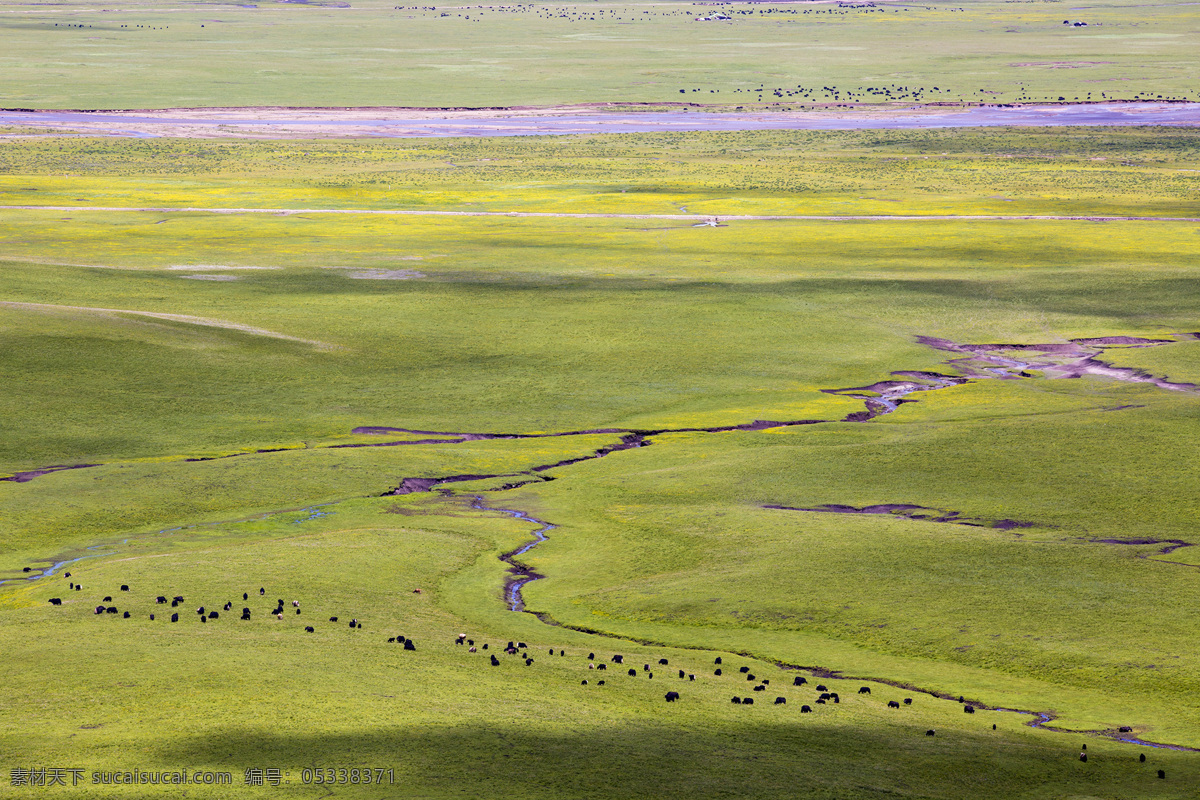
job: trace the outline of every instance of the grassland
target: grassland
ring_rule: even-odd
[[[171,789],[90,786],[91,771],[138,769],[230,770],[233,787],[188,787],[198,797],[325,796],[329,788],[302,785],[306,766],[392,768],[395,784],[337,789],[350,796],[728,797],[1190,797],[1200,779],[1196,754],[1117,742],[1113,734],[1198,748],[1195,515],[1197,395],[1138,383],[1009,375],[924,393],[872,422],[844,422],[864,401],[824,390],[867,386],[901,370],[960,371],[919,335],[970,343],[1045,343],[1104,336],[1172,337],[1161,347],[1107,346],[1101,360],[1195,381],[1197,308],[1194,222],[735,222],[717,229],[673,221],[54,211],[0,211],[0,476],[57,465],[96,464],[0,484],[0,645],[3,649],[0,748],[13,763],[85,769],[86,797],[167,797]],[[0,205],[389,208],[729,213],[888,213],[1048,213],[1195,216],[1196,149],[1186,131],[1127,130],[713,135],[403,143],[157,142],[37,139],[0,150]],[[546,577],[524,588],[529,615],[506,610],[502,555],[527,541],[533,526],[500,510],[517,510],[558,526],[522,559]],[[754,431],[648,433],[649,445],[539,471],[617,444],[622,432],[725,426],[761,420],[824,422]],[[916,504],[978,524],[768,508]],[[616,430],[543,438],[445,440],[447,432],[516,433]],[[403,479],[499,475],[388,497]],[[287,788],[244,786],[247,768],[280,768]],[[772,682],[749,708],[729,701],[753,692],[738,666]],[[497,651],[509,640],[527,642],[533,665]],[[155,596],[187,598],[175,625]],[[818,681],[840,693],[840,704],[814,704]],[[20,571],[79,558],[37,581]],[[452,642],[461,631],[490,649],[472,654]],[[1029,728],[1030,714],[995,709],[1049,713],[1053,730]],[[629,662],[590,671],[588,653]],[[385,640],[400,633],[416,641],[415,653]],[[195,607],[222,610],[201,626]],[[92,613],[99,602],[132,616]]]
[[[1199,15],[1187,5],[1103,2],[1080,9],[1057,3],[995,2],[902,4],[763,3],[708,7],[679,2],[491,5],[399,7],[375,0],[346,3],[127,3],[116,9],[85,2],[0,5],[6,48],[0,59],[0,93],[4,106],[70,109],[253,106],[335,106],[483,107],[591,103],[684,102],[722,106],[802,107],[825,104],[944,102],[1093,101],[1105,99],[1198,99],[1193,79]],[[695,18],[720,10],[732,20],[703,22]]]

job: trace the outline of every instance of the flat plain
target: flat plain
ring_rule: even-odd
[[[0,95],[6,108],[124,109],[216,107],[542,107],[562,104],[619,105],[681,103],[729,109],[934,103],[1082,102],[1108,100],[1198,99],[1194,54],[1200,46],[1200,15],[1190,3],[1134,4],[1104,0],[1077,8],[1061,2],[807,2],[708,4],[673,2],[609,2],[395,7],[380,0],[239,3],[144,0],[113,5],[71,1],[51,4],[0,3],[5,46],[0,56]]]
[[[1194,127],[1071,128],[622,134],[474,139],[242,139],[94,137],[11,126],[0,130],[0,777],[13,796],[147,797],[918,798],[1195,798],[1200,775],[1198,478],[1200,154]],[[181,109],[180,114],[270,115],[291,107],[416,115],[732,111],[883,115],[992,104],[1197,101],[1198,5],[1114,3],[625,3],[393,6],[378,2],[137,3],[0,4],[0,107],[47,109]]]
[[[2,551],[0,748],[8,769],[79,768],[81,796],[167,797],[179,787],[105,785],[105,772],[228,771],[230,784],[187,786],[193,796],[602,797],[1191,797],[1199,780],[1196,509],[1196,236],[1199,216],[1200,153],[1188,129],[786,132],[489,140],[295,142],[30,138],[0,149],[0,372]],[[395,209],[694,214],[693,220],[352,215],[333,211]],[[894,220],[890,214],[1127,215],[1129,221]],[[544,542],[513,559],[542,576],[519,590],[525,613],[511,610],[509,554],[547,526]],[[708,221],[733,214],[867,215],[858,221]],[[237,213],[229,208],[328,209],[285,214]]]

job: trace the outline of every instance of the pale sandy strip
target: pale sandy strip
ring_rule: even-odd
[[[305,339],[269,330],[230,321],[181,314],[105,308],[62,305],[9,301],[0,301],[0,306],[6,307],[48,311],[63,310],[88,312],[102,314],[117,314],[147,317],[204,326],[235,330],[241,332],[302,343],[324,350],[341,349],[334,345],[319,341]]]
[[[235,214],[248,213],[281,215],[318,214],[496,217],[606,219],[654,219],[697,222],[752,221],[1063,221],[1095,221],[1200,222],[1200,217],[1073,215],[747,215],[725,214],[651,214],[475,211],[385,209],[342,209],[320,208],[292,209],[269,208],[132,207],[7,205],[0,205],[0,210],[82,211],[171,213],[204,212],[218,214]]]

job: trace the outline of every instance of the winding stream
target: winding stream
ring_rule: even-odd
[[[516,559],[547,539],[546,533],[557,528],[553,524],[534,518],[519,510],[488,506],[480,496],[475,496],[469,505],[473,510],[499,512],[514,518],[539,526],[532,532],[533,540],[513,550],[497,557],[509,565],[509,576],[505,581],[504,595],[510,611],[521,612],[526,611],[521,591],[523,586],[533,581],[546,577]]]
[[[890,374],[903,380],[884,380],[868,386],[824,391],[863,400],[866,410],[850,414],[842,421],[862,423],[895,411],[911,394],[951,388],[979,379],[1023,379],[1039,377],[1072,378],[1090,375],[1121,381],[1148,383],[1166,390],[1196,392],[1195,384],[1166,381],[1131,368],[1113,367],[1095,358],[1104,348],[1114,346],[1151,347],[1174,342],[1200,339],[1198,334],[1187,333],[1160,340],[1131,337],[1106,337],[1049,344],[962,344],[929,337],[918,337],[922,344],[957,355],[945,362],[963,375],[901,370]],[[593,434],[619,434],[619,441],[588,454],[511,473],[406,478],[385,496],[431,491],[448,483],[500,478],[525,478],[488,491],[501,491],[537,481],[554,480],[543,472],[651,444],[651,437],[663,433],[749,431],[818,423],[822,420],[774,421],[759,420],[742,425],[651,430],[597,429],[550,434],[449,433],[378,427],[354,429],[357,434],[402,432],[439,438],[417,442],[388,442],[383,445],[418,443],[449,444],[484,439],[510,439]],[[468,502],[471,510],[500,513],[535,526],[530,541],[497,557],[509,566],[503,594],[510,611],[534,614],[542,623],[616,640],[633,641],[652,646],[679,647],[672,645],[563,624],[544,613],[527,610],[521,588],[543,576],[518,559],[546,540],[556,525],[516,509],[490,506],[477,494]],[[1071,731],[1050,725],[1056,718],[1053,713],[996,707],[899,682],[867,676],[852,676],[819,667],[791,665],[771,660],[780,669],[808,671],[816,677],[869,681],[956,702],[981,709],[1031,716],[1028,727],[1055,732],[1085,733],[1140,746],[1200,753],[1200,748],[1153,742],[1116,730]],[[1013,520],[974,520],[958,514],[909,504],[888,504],[858,508],[831,504],[813,508],[796,508],[772,504],[764,508],[801,511],[868,514],[898,514],[927,521],[1009,528],[1025,527],[1031,524]],[[308,516],[292,521],[299,524],[332,514],[322,509],[327,504],[270,512],[243,519],[170,528],[146,535],[165,535],[184,530],[266,518],[283,513],[307,512]],[[114,553],[96,552],[58,561],[30,576],[0,581],[0,585],[50,576],[69,564]],[[1193,544],[1180,540],[1100,540],[1091,541],[1113,544],[1165,544],[1159,555]],[[22,482],[45,473],[81,465],[29,471],[7,479]],[[96,543],[85,550],[100,550],[114,545]],[[738,653],[744,657],[765,660],[751,653]],[[454,496],[451,489],[438,489],[442,494]],[[683,648],[723,653],[703,647]],[[933,516],[914,512],[935,511]]]

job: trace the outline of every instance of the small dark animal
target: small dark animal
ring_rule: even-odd
[[[887,707],[892,708],[896,708],[896,709],[900,708],[900,704],[896,701],[888,701]]]
[[[1166,775],[1165,774],[1165,770],[1158,770],[1157,773],[1157,777],[1160,779],[1165,779]]]
[[[110,602],[112,601],[112,597],[110,596],[105,596],[103,599],[104,602]]]
[[[205,608],[202,606],[198,608],[197,612],[199,615],[203,615],[206,613]]]
[[[827,687],[824,685],[818,684],[815,688],[817,691],[822,692],[827,691]]]
[[[127,611],[123,613],[123,618],[127,619],[131,617],[131,613]]]
[[[207,618],[203,616],[199,617],[199,618],[202,623],[206,623],[207,622]]]
[[[599,686],[601,686],[605,685],[605,681],[603,680],[601,680],[597,682],[598,687]]]
[[[178,600],[172,600],[171,603],[171,607],[176,607],[180,604]]]
[[[650,668],[650,664],[644,664],[643,667],[643,671],[644,671],[648,672]]]
[[[105,609],[106,613],[113,614],[114,614],[118,613],[118,609],[114,606],[110,606]]]
[[[129,591],[129,586],[124,584],[120,586],[120,591]]]
[[[74,588],[77,592],[78,591],[82,589],[82,586],[78,584],[74,586]]]
[[[731,700],[732,704],[741,704],[742,701],[740,697],[739,697],[734,696]]]
[[[266,595],[265,594],[265,588],[260,588],[260,596]]]
[[[606,670],[607,667],[606,664],[600,663],[597,667],[598,670]]]
[[[1081,752],[1079,756],[1079,760],[1082,762],[1086,763],[1088,759],[1087,757],[1087,753],[1085,752]]]
[[[357,620],[353,620],[348,623],[349,628],[355,628],[357,624]]]
[[[774,704],[779,705],[786,704],[786,697],[779,696],[775,698]]]
[[[1123,726],[1119,727],[1119,732],[1123,733],[1127,733],[1132,731],[1132,728],[1129,726]]]
[[[243,595],[243,599],[244,601],[248,600],[248,593],[244,592]]]
[[[679,699],[679,693],[674,691],[670,691],[666,693],[665,698],[666,702],[673,702]]]
[[[155,618],[155,615],[150,613],[149,618],[152,622]]]
[[[871,690],[870,687],[864,686],[858,690],[858,694],[871,694]]]
[[[1139,762],[1143,763],[1146,761],[1146,757],[1144,753],[1140,754],[1139,755]]]
[[[751,673],[747,673],[746,677],[748,681],[752,681],[756,680],[756,676]]]
[[[927,730],[925,735],[931,737],[935,735],[935,731],[931,729]]]
[[[824,699],[819,698],[814,702],[817,704],[826,704],[826,700]]]
[[[966,705],[965,707],[964,705],[964,712],[968,714],[972,714],[976,712],[973,706]]]
[[[61,605],[62,601],[61,598],[50,598],[49,603],[56,606]]]
[[[171,622],[178,622],[179,617],[178,613],[173,613],[171,617]]]
[[[499,666],[500,664],[499,660],[493,655],[490,658],[490,662],[492,666]]]
[[[758,685],[758,686],[753,687],[752,691],[764,691],[766,687],[762,685]]]
[[[718,676],[722,675],[722,670],[719,668],[714,671],[714,675]]]
[[[589,653],[588,658],[588,660],[593,661],[595,660],[595,656],[594,653]]]
[[[23,567],[23,572],[27,573],[32,571],[32,568],[30,567]]]
[[[526,643],[522,642],[518,642],[517,645],[518,649],[527,649],[527,647]]]
[[[411,639],[407,639],[404,643],[404,650],[409,651],[415,651],[415,646]]]
[[[182,596],[175,596],[173,599],[174,601],[182,603],[186,599]]]
[[[526,666],[530,666],[534,663],[533,659],[529,658],[526,658],[525,661]]]
[[[311,633],[315,632],[315,631],[314,627],[310,626],[306,626],[305,629],[306,632]]]
[[[211,619],[218,619],[219,617],[219,612],[213,611],[208,614],[208,618]]]
[[[742,705],[750,705],[754,704],[754,700],[751,698],[745,698],[743,701]]]
[[[718,665],[722,663],[722,661],[721,657],[717,657],[714,662],[714,664],[718,664]]]
[[[684,678],[686,674],[684,670],[683,671],[682,669],[678,671],[678,676],[680,679]]]
[[[588,685],[588,681],[586,679],[581,681],[581,685],[585,685],[584,686]]]
[[[631,676],[636,676],[637,674],[636,670],[631,668],[628,671],[628,675]]]
[[[794,678],[793,685],[798,686],[805,685],[808,681],[804,678],[798,676]]]
[[[334,616],[332,617],[330,617],[329,620],[331,622],[336,622],[338,621],[338,617]]]
[[[166,596],[158,596],[156,599],[156,603],[159,604],[165,604],[167,601],[165,597]]]
[[[903,702],[905,706],[906,705],[911,705],[912,703],[912,698],[904,698]]]
[[[228,602],[224,605],[223,610],[225,611],[229,611],[232,607],[232,602]]]
[[[749,672],[750,668],[747,666],[743,666],[739,668],[739,671],[744,674]]]
[[[389,643],[394,643],[395,641],[395,637],[389,637],[388,642]]]
[[[623,655],[615,655],[611,658],[613,663],[622,664],[623,662]]]
[[[812,708],[808,705],[802,705],[801,708],[801,713],[810,713],[812,712]]]
[[[66,578],[72,577],[70,572],[66,572],[63,577]]]
[[[659,659],[658,663],[661,665],[668,665],[668,660],[665,658],[661,658],[663,659]]]
[[[301,612],[299,608],[297,608],[295,613],[296,613],[298,616]]]

